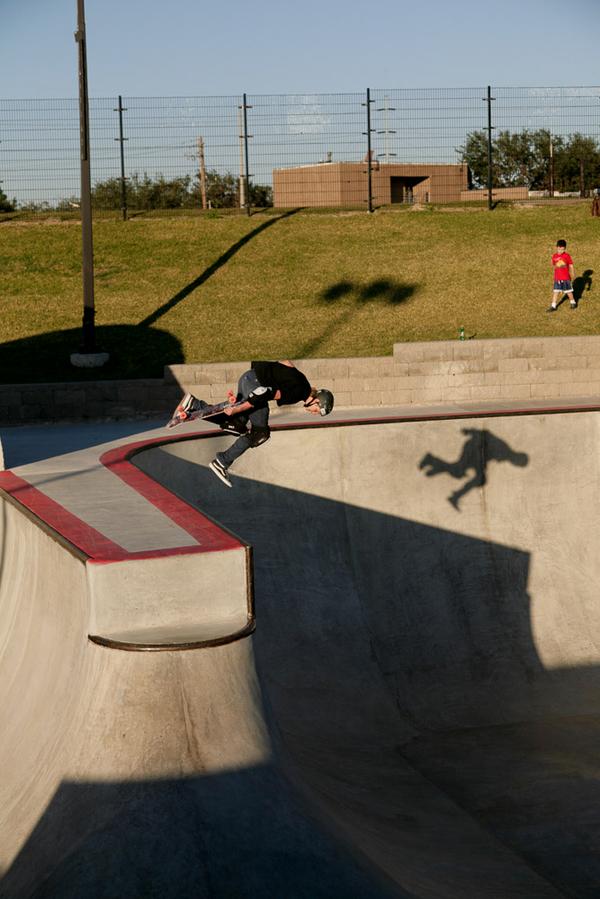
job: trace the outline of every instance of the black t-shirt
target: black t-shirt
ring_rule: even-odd
[[[277,361],[251,361],[251,368],[256,374],[259,382],[262,386],[270,389],[267,399],[272,399],[277,390],[281,391],[281,396],[277,401],[277,405],[288,405],[307,400],[310,393],[311,387],[305,375],[296,368],[285,365]]]

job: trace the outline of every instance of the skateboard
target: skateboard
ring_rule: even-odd
[[[187,414],[185,418],[180,417],[179,406],[175,409],[172,417],[167,423],[166,428],[172,428],[184,422],[207,419],[211,419],[220,426],[227,425],[225,429],[240,432],[232,418],[224,413],[224,409],[231,405],[235,405],[236,400],[230,398],[214,405],[206,405],[202,408]]]

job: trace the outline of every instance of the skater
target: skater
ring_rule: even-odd
[[[334,396],[329,390],[322,388],[313,388],[303,373],[289,360],[276,361],[253,361],[250,369],[240,377],[236,396],[229,390],[230,403],[217,418],[213,418],[223,429],[239,435],[237,440],[225,451],[218,453],[208,466],[227,486],[232,487],[228,471],[233,462],[248,450],[266,442],[270,438],[269,419],[269,401],[274,400],[280,406],[303,402],[305,408],[310,414],[328,415],[334,407]],[[183,398],[175,410],[171,422],[177,423],[192,419],[195,413],[207,408],[208,404],[188,393]]]
[[[556,246],[556,251],[552,256],[552,264],[554,272],[553,299],[550,305],[546,311],[551,313],[557,310],[558,302],[560,295],[564,294],[569,297],[571,309],[577,309],[577,302],[574,297],[572,282],[574,278],[574,266],[572,258],[566,251],[566,240],[558,240]]]

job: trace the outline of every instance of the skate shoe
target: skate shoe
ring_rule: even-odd
[[[194,396],[187,392],[175,409],[171,417],[166,426],[168,428],[172,428],[183,422],[187,421],[191,418],[191,414],[197,402]]]
[[[229,477],[228,470],[219,460],[220,459],[216,458],[209,463],[209,467],[218,478],[228,487],[232,487],[231,481]]]

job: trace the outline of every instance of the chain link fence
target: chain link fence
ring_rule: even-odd
[[[93,201],[95,208],[127,211],[156,208],[229,209],[247,213],[261,207],[353,207],[368,210],[395,203],[495,203],[499,201],[555,202],[594,195],[600,190],[600,87],[516,88],[482,87],[459,89],[370,90],[340,94],[246,95],[223,97],[141,98],[118,97],[90,99],[90,131]],[[79,120],[77,99],[0,100],[0,210],[65,210],[79,206]]]

